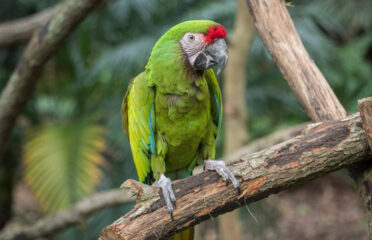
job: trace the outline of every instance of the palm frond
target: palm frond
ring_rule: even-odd
[[[40,202],[42,208],[47,212],[52,212],[65,207],[91,193],[99,182],[102,172],[100,167],[105,161],[101,153],[105,145],[104,134],[104,130],[101,126],[85,121],[81,121],[65,124],[56,124],[43,126],[33,131],[28,137],[23,151],[25,172],[24,177],[36,197]]]

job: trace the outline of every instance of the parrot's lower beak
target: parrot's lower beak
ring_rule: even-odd
[[[228,57],[227,51],[227,47],[226,43],[224,39],[219,39],[212,44],[208,45],[205,49],[205,51],[201,51],[196,58],[193,65],[198,70],[204,70],[208,69],[217,65],[218,67],[217,75],[223,70],[226,65]]]

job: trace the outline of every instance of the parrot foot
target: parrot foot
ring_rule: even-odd
[[[168,210],[169,213],[172,219],[173,220],[174,220],[173,215],[173,208],[172,203],[175,204],[176,202],[176,198],[173,191],[172,186],[172,181],[163,174],[162,173],[160,179],[152,184],[152,186],[159,187],[163,188],[162,189],[163,194]]]
[[[209,170],[216,171],[223,179],[226,183],[227,184],[228,184],[228,180],[230,180],[235,188],[239,190],[237,191],[240,192],[240,184],[239,182],[232,173],[228,167],[226,167],[225,162],[221,160],[204,160],[204,170]]]

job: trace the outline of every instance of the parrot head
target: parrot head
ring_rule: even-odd
[[[174,58],[177,54],[183,56],[181,58],[186,69],[197,72],[202,72],[215,66],[219,67],[217,73],[218,75],[224,68],[227,62],[228,55],[227,54],[227,46],[225,41],[226,31],[223,26],[215,22],[207,20],[193,20],[181,23],[173,27],[160,38],[155,45],[152,52],[152,55],[162,56],[163,59],[169,61],[173,61],[172,64],[176,64],[178,59]]]
[[[182,50],[184,54],[184,58],[189,65],[196,70],[206,70],[217,65],[218,66],[218,70],[217,74],[219,74],[225,66],[227,62],[228,55],[227,54],[227,47],[226,43],[224,39],[226,36],[226,31],[224,27],[220,25],[213,25],[205,31],[201,32],[188,32],[183,35],[179,42]]]

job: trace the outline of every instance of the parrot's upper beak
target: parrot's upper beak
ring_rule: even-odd
[[[217,63],[218,68],[217,75],[225,68],[227,62],[228,56],[227,49],[227,45],[224,39],[219,39],[212,44],[207,46],[206,48],[206,52],[210,54]]]
[[[208,69],[217,65],[218,67],[217,75],[223,70],[226,65],[228,57],[227,51],[227,47],[226,43],[224,39],[217,39],[213,44],[209,44],[205,49],[205,51],[201,51],[194,61],[194,67],[198,70],[204,70]]]

